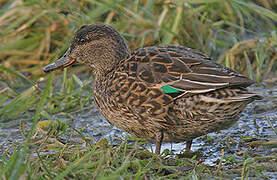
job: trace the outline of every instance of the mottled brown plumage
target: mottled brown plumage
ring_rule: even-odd
[[[107,25],[98,24],[82,26],[75,34],[70,47],[63,57],[56,62],[45,67],[43,71],[48,72],[58,68],[62,68],[70,65],[75,62],[84,63],[92,68],[95,77],[94,90],[94,96],[95,104],[106,119],[113,125],[128,132],[137,136],[156,141],[156,153],[159,155],[162,141],[178,142],[187,141],[187,150],[189,150],[193,139],[200,136],[229,127],[238,120],[239,115],[247,104],[257,99],[262,99],[259,95],[248,92],[245,88],[253,83],[253,81],[238,73],[215,63],[207,56],[196,50],[177,45],[160,46],[140,48],[131,53],[125,41],[116,30]]]

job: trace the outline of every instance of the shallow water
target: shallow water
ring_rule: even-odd
[[[221,149],[224,149],[224,155],[228,157],[234,156],[238,160],[243,160],[242,153],[247,151],[247,153],[255,153],[255,156],[266,156],[270,155],[274,152],[277,153],[277,148],[270,148],[262,146],[257,146],[252,148],[246,147],[247,142],[258,140],[270,141],[271,140],[277,140],[276,133],[270,125],[269,120],[275,129],[277,129],[277,84],[257,87],[256,85],[249,88],[251,92],[256,92],[264,96],[264,99],[260,101],[256,101],[248,105],[237,123],[230,128],[216,133],[211,133],[206,136],[200,137],[193,141],[192,151],[201,153],[204,163],[211,166],[217,165],[218,160],[221,159],[222,155]],[[81,112],[74,114],[74,121],[69,123],[74,127],[82,131],[84,135],[89,137],[93,136],[96,142],[102,138],[106,138],[112,142],[113,144],[120,143],[124,138],[128,134],[112,126],[107,122],[93,105],[91,107]],[[6,150],[14,143],[21,143],[23,139],[18,125],[6,126],[2,122],[2,126],[0,123],[0,152]],[[185,142],[180,143],[163,143],[162,150],[168,149],[175,154],[181,153],[185,146]],[[271,174],[271,176],[277,176],[277,172],[266,172]],[[155,149],[155,145],[153,143],[152,149]],[[60,119],[66,121],[68,119]],[[31,125],[30,121],[27,125]]]

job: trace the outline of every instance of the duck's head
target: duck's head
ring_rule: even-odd
[[[96,74],[101,74],[111,70],[120,60],[124,58],[129,54],[129,50],[127,45],[124,39],[115,29],[110,26],[102,24],[92,24],[90,25],[84,25],[75,33],[70,45],[70,46],[63,56],[55,62],[44,67],[44,72],[49,72],[58,69],[66,67],[76,62],[83,63],[91,67]]]

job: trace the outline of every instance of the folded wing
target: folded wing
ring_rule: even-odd
[[[246,87],[250,85],[254,82],[248,78],[234,71],[215,63],[208,57],[196,50],[195,50],[181,46],[173,45],[168,46],[148,47],[136,50],[128,60],[129,74],[134,76],[140,81],[147,84],[150,87],[163,89],[165,93],[173,93],[179,97],[182,96],[189,96],[196,94],[208,92],[227,87],[235,86]]]

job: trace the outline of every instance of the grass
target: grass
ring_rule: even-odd
[[[132,50],[140,47],[159,44],[179,44],[198,49],[214,58],[218,62],[238,71],[261,83],[265,81],[274,81],[274,72],[276,75],[277,43],[276,12],[277,6],[274,0],[262,0],[257,1],[237,0],[222,1],[216,0],[204,0],[162,1],[140,0],[128,1],[118,0],[114,2],[106,0],[57,1],[14,0],[12,1],[0,1],[0,127],[5,128],[20,124],[21,131],[24,141],[10,145],[0,156],[0,178],[5,179],[83,179],[90,178],[113,179],[120,178],[131,179],[168,179],[181,178],[194,179],[212,177],[225,178],[241,177],[242,180],[254,176],[262,178],[271,177],[262,172],[276,169],[276,153],[271,153],[264,157],[256,157],[247,151],[237,157],[226,157],[223,150],[217,166],[204,165],[198,155],[188,158],[180,156],[172,156],[170,152],[166,151],[160,156],[156,156],[148,152],[145,147],[148,143],[142,139],[127,138],[116,144],[109,142],[104,138],[98,142],[88,138],[82,131],[71,126],[69,121],[61,121],[65,119],[73,120],[77,118],[76,114],[91,108],[92,94],[91,86],[92,78],[84,80],[78,78],[80,74],[88,73],[81,67],[77,67],[70,71],[64,70],[62,76],[56,78],[53,72],[47,77],[42,71],[42,67],[59,57],[68,47],[70,38],[76,29],[86,23],[104,23],[112,25],[127,39],[129,45]],[[275,133],[276,131],[271,118],[266,118]],[[263,147],[276,147],[276,143],[262,144]],[[51,122],[43,124],[37,125],[40,120],[47,120]],[[79,141],[71,140],[73,136],[79,136]],[[246,145],[242,138],[241,143]]]

